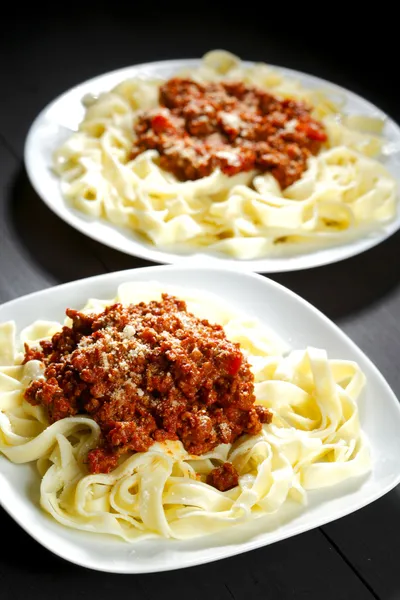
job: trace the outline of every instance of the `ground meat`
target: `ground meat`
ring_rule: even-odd
[[[193,180],[207,176],[218,167],[229,177],[243,171],[256,170],[262,172],[270,171],[283,189],[299,179],[307,166],[307,159],[318,152],[327,138],[323,125],[310,116],[311,108],[301,102],[290,99],[279,99],[260,89],[237,82],[200,84],[189,79],[174,78],[162,85],[159,94],[160,108],[143,112],[135,124],[136,141],[132,150],[132,158],[149,149],[156,149],[160,155],[160,167],[173,173],[180,180]]]
[[[70,308],[65,312],[72,320],[72,327],[65,327],[49,341],[41,342],[41,349],[32,350],[26,347],[25,363],[33,358],[42,360],[45,366],[45,378],[33,381],[25,392],[25,398],[32,404],[42,404],[47,410],[50,422],[78,414],[89,414],[100,426],[102,433],[101,445],[88,453],[88,463],[91,473],[108,472],[117,465],[119,456],[129,451],[144,452],[156,441],[180,440],[190,454],[202,455],[222,443],[231,443],[241,435],[258,433],[263,423],[271,422],[271,414],[266,408],[255,406],[254,381],[249,364],[241,352],[239,344],[228,341],[222,327],[197,318],[187,311],[185,302],[163,293],[162,301],[125,306],[114,304],[98,314],[86,315]]]
[[[224,462],[221,466],[214,469],[208,474],[207,479],[207,483],[212,486],[221,491],[226,491],[238,485],[239,476],[237,471],[233,465],[229,462]]]

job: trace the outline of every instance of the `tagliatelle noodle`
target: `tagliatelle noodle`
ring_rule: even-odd
[[[204,456],[189,455],[179,441],[153,444],[148,451],[130,455],[113,471],[107,474],[88,474],[85,462],[87,452],[98,445],[101,430],[94,420],[84,415],[66,418],[49,425],[42,407],[31,405],[23,399],[23,392],[32,380],[44,375],[40,361],[32,360],[22,366],[21,340],[29,339],[31,344],[52,336],[61,323],[38,321],[17,336],[14,323],[9,322],[0,326],[0,451],[15,464],[36,461],[41,478],[40,501],[42,507],[64,526],[88,531],[112,534],[129,541],[154,535],[183,539],[218,531],[234,524],[277,512],[289,499],[306,504],[309,490],[323,488],[366,473],[371,469],[369,447],[360,426],[357,402],[366,380],[357,363],[329,358],[323,349],[289,350],[273,331],[214,296],[173,286],[162,286],[155,281],[121,284],[115,299],[125,304],[159,299],[164,290],[186,300],[189,310],[199,317],[222,324],[229,339],[239,342],[254,372],[256,401],[271,410],[274,418],[255,436],[242,436],[233,445],[223,444]],[[239,473],[239,485],[226,492],[219,491],[204,482],[208,473],[223,461],[231,461]],[[114,299],[100,300],[93,298],[85,306],[85,312],[101,311]]]
[[[194,181],[180,181],[159,167],[157,150],[148,150],[132,160],[130,154],[134,140],[134,124],[141,110],[158,107],[158,90],[162,80],[139,77],[122,82],[111,91],[100,94],[98,98],[86,98],[86,114],[78,129],[54,154],[54,168],[61,181],[61,190],[67,201],[83,212],[95,218],[104,218],[116,225],[131,229],[158,247],[171,251],[211,249],[240,259],[301,253],[323,247],[342,243],[367,234],[395,217],[397,201],[397,183],[376,157],[382,148],[382,119],[342,113],[342,98],[331,99],[329,92],[322,90],[309,90],[263,63],[248,67],[232,54],[222,51],[214,51],[205,55],[199,67],[177,73],[202,82],[228,80],[254,85],[280,97],[289,97],[305,101],[313,107],[313,116],[322,121],[328,134],[328,142],[319,154],[310,158],[307,169],[299,180],[282,191],[271,173],[261,175],[254,171],[229,177],[217,169],[210,175]]]

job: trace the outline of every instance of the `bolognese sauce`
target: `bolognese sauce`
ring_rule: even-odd
[[[307,166],[307,158],[319,152],[322,143],[328,140],[323,124],[311,117],[311,108],[302,102],[291,99],[280,99],[256,87],[247,85],[241,82],[200,83],[190,79],[172,78],[160,87],[159,98],[160,108],[142,112],[135,125],[136,138],[131,155],[132,159],[148,149],[156,149],[160,155],[160,167],[171,172],[180,180],[195,180],[209,175],[217,168],[229,176],[248,171],[270,172],[284,189],[300,178]]]
[[[46,408],[50,422],[78,414],[88,414],[101,426],[102,438],[100,446],[88,452],[88,466],[91,473],[108,472],[117,466],[119,457],[126,452],[145,452],[155,441],[180,440],[187,451],[194,455],[201,455],[224,443],[231,443],[244,433],[257,434],[263,423],[271,422],[271,414],[265,407],[255,405],[254,380],[250,367],[238,344],[228,340],[222,327],[196,317],[188,311],[185,302],[164,293],[161,300],[129,305],[113,304],[98,314],[87,314],[68,308],[66,314],[72,321],[71,327],[65,326],[49,340],[42,341],[39,348],[29,348],[26,344],[24,362],[34,359],[43,361],[45,367],[44,378],[32,381],[25,393],[25,398],[32,404],[40,404]],[[237,484],[234,466],[216,468],[209,476],[210,483],[222,491]]]

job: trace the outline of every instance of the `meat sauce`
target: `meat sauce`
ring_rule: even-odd
[[[238,485],[238,481],[239,479],[238,474],[232,463],[226,462],[219,467],[217,467],[211,471],[207,477],[207,483],[212,486],[222,491],[226,491]]]
[[[255,403],[253,375],[239,345],[228,340],[222,327],[199,319],[187,311],[185,302],[163,293],[162,300],[126,306],[114,304],[98,314],[85,314],[72,309],[65,311],[72,321],[72,327],[66,326],[49,340],[42,341],[39,348],[29,348],[26,344],[24,362],[34,359],[41,360],[45,366],[44,379],[33,380],[25,392],[25,398],[32,404],[45,406],[51,423],[76,414],[88,414],[100,425],[102,436],[101,445],[88,453],[88,467],[91,473],[106,473],[117,466],[119,457],[127,452],[145,452],[155,441],[180,440],[187,451],[195,455],[205,454],[221,443],[231,443],[243,434],[258,434],[263,424],[271,421],[271,412]],[[237,484],[237,474],[233,466],[222,465],[210,473],[208,482],[223,491]]]
[[[307,158],[318,153],[327,136],[322,124],[310,116],[311,109],[302,102],[289,99],[280,99],[256,87],[239,82],[227,82],[202,84],[189,79],[173,78],[160,87],[159,98],[160,108],[142,112],[135,125],[136,140],[131,154],[132,158],[149,149],[156,149],[160,155],[160,168],[171,172],[180,180],[195,180],[209,175],[217,168],[229,176],[248,171],[270,172],[284,189],[300,178],[307,166]]]

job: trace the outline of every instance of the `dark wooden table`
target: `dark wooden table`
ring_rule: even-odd
[[[144,266],[146,263],[89,240],[53,215],[34,192],[23,167],[24,140],[32,120],[50,100],[73,85],[102,72],[140,62],[194,56],[220,46],[245,57],[318,74],[365,96],[400,122],[398,96],[392,92],[396,82],[388,60],[394,47],[386,44],[380,55],[360,30],[358,37],[343,25],[334,42],[329,33],[307,43],[304,28],[295,35],[267,28],[268,21],[257,18],[257,12],[235,18],[223,10],[222,2],[208,3],[208,10],[192,18],[186,10],[171,16],[155,7],[111,2],[106,12],[99,4],[84,8],[72,4],[57,12],[2,21],[0,110],[0,303],[49,286],[108,271]],[[95,598],[98,600],[128,596],[136,600],[152,600],[168,594],[176,599],[244,600],[271,598],[400,600],[400,488],[352,515],[326,526],[253,552],[208,565],[164,574],[126,577],[89,571],[63,561],[39,546],[0,509],[0,600]],[[309,300],[334,320],[373,360],[398,395],[400,395],[400,234],[395,235],[377,248],[335,265],[272,277]],[[204,16],[213,4],[213,18]]]

